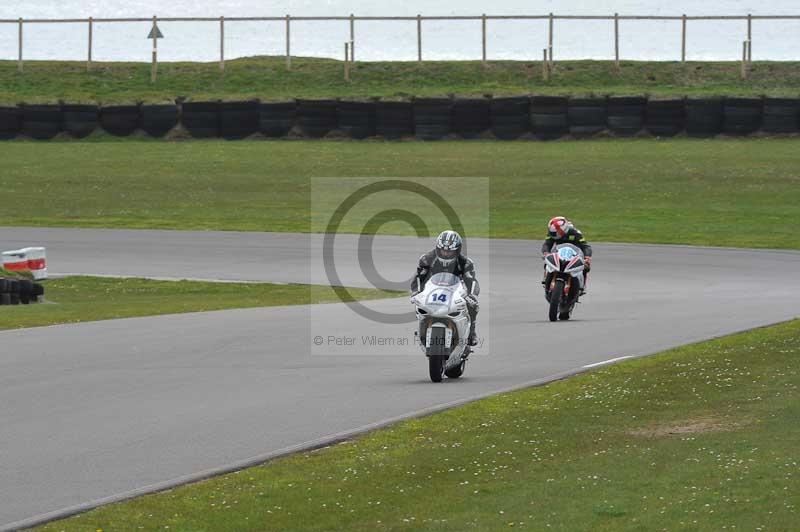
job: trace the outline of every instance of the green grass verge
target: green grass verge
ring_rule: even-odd
[[[44,282],[47,303],[39,304],[0,307],[0,330],[133,317],[242,308],[336,302],[340,301],[332,288],[324,286],[204,282],[190,281],[162,281],[129,278],[125,279],[90,277],[68,277]],[[398,293],[379,290],[349,288],[352,298],[371,299],[396,296]]]
[[[541,238],[548,218],[559,213],[573,218],[591,240],[782,248],[800,248],[800,152],[796,139],[678,139],[659,141],[641,139],[574,142],[313,142],[203,141],[180,143],[141,141],[120,142],[0,143],[0,189],[14,201],[0,202],[0,225],[242,230],[257,231],[309,231],[311,220],[309,177],[367,176],[438,178],[448,176],[482,176],[491,178],[490,222],[483,237]],[[467,217],[470,188],[454,186],[448,199]],[[406,234],[411,228],[397,224],[383,228]],[[360,226],[344,224],[345,231],[360,231]]]
[[[336,530],[507,530],[512,527],[536,530],[795,530],[800,512],[800,423],[798,356],[800,352],[800,320],[666,352],[541,387],[509,393],[421,419],[407,421],[327,449],[294,455],[236,473],[101,508],[42,528],[55,531],[85,531],[127,529],[189,531]]]
[[[402,62],[360,62],[355,65],[350,84],[343,80],[343,67],[340,61],[326,59],[294,58],[292,71],[286,72],[284,57],[256,57],[227,61],[224,74],[220,73],[218,63],[161,63],[157,83],[150,83],[150,65],[145,63],[95,63],[94,69],[87,73],[85,62],[26,61],[24,73],[18,74],[16,61],[0,61],[0,101],[8,103],[27,102],[96,102],[100,103],[169,102],[180,96],[194,100],[219,99],[236,100],[254,98],[269,100],[293,98],[350,98],[460,95],[465,96],[524,94],[563,94],[578,95],[601,94],[633,95],[648,94],[658,97],[717,95],[756,95],[797,96],[800,92],[800,62],[754,62],[747,80],[740,80],[740,62],[647,62],[623,61],[618,72],[611,61],[558,61],[552,80],[544,82],[541,77],[541,63],[533,61],[493,61],[485,65],[478,61]]]

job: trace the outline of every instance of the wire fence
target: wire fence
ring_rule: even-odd
[[[543,62],[552,67],[555,61],[554,36],[557,21],[608,21],[613,35],[613,55],[616,65],[620,63],[620,23],[626,21],[660,21],[666,24],[673,23],[680,26],[680,42],[676,44],[676,60],[687,61],[687,35],[690,24],[702,21],[742,21],[742,40],[743,60],[748,63],[752,61],[753,21],[800,21],[800,15],[764,15],[656,16],[606,15],[558,15],[550,13],[545,15],[493,15],[453,16],[301,16],[205,17],[93,18],[73,18],[51,19],[34,18],[0,19],[0,24],[17,24],[17,62],[20,73],[24,70],[24,38],[26,28],[44,24],[86,24],[87,30],[86,57],[87,69],[91,69],[95,44],[94,27],[99,24],[132,23],[152,23],[152,63],[154,80],[158,61],[158,39],[160,35],[158,23],[209,22],[218,23],[219,68],[224,71],[226,58],[225,39],[226,25],[242,22],[279,22],[284,25],[286,69],[292,69],[292,26],[293,22],[338,21],[348,24],[349,38],[345,44],[345,64],[356,61],[357,23],[373,21],[407,23],[416,24],[416,60],[424,62],[424,50],[425,23],[432,21],[475,21],[480,23],[480,34],[481,50],[480,60],[486,62],[490,60],[487,53],[488,44],[487,21],[543,21],[547,23],[547,42],[542,51]],[[540,53],[532,50],[530,58],[539,57]],[[467,40],[468,35],[461,35],[461,39]]]

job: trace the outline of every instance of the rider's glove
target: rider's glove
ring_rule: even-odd
[[[587,267],[591,267],[592,259],[591,257],[585,257],[584,262]]]
[[[465,295],[464,299],[468,306],[470,306],[474,308],[478,308],[479,304],[477,298],[476,298],[472,295]]]

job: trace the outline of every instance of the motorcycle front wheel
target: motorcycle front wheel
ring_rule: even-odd
[[[555,281],[555,285],[550,295],[549,320],[553,322],[558,321],[559,313],[559,308],[563,294],[565,281],[562,278]]]
[[[429,373],[431,381],[437,383],[441,382],[443,378],[447,357],[443,356],[433,355],[428,357],[429,363]]]

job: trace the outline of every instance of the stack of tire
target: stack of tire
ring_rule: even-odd
[[[607,126],[607,103],[606,98],[571,98],[568,103],[568,116],[569,130],[570,134],[576,137],[585,137],[595,135],[605,130]]]
[[[411,102],[395,101],[388,101],[376,103],[376,133],[384,138],[394,140],[412,136],[414,133],[414,116]]]
[[[21,304],[25,305],[39,302],[44,294],[44,287],[40,284],[28,279],[22,279],[0,278],[0,305],[17,305]]]
[[[530,115],[531,129],[536,137],[543,140],[550,140],[559,138],[569,133],[568,106],[568,99],[564,97],[534,97],[531,102]]]
[[[617,136],[627,137],[634,136],[643,129],[644,125],[645,108],[647,101],[644,97],[612,97],[608,99],[608,129]]]
[[[413,103],[414,128],[416,137],[421,140],[439,140],[451,134],[452,128],[452,101],[449,99],[442,99],[431,98],[427,99],[416,99]]]
[[[452,131],[462,138],[469,139],[479,138],[485,134],[490,128],[490,100],[485,99],[471,99],[455,100],[452,109]]]

